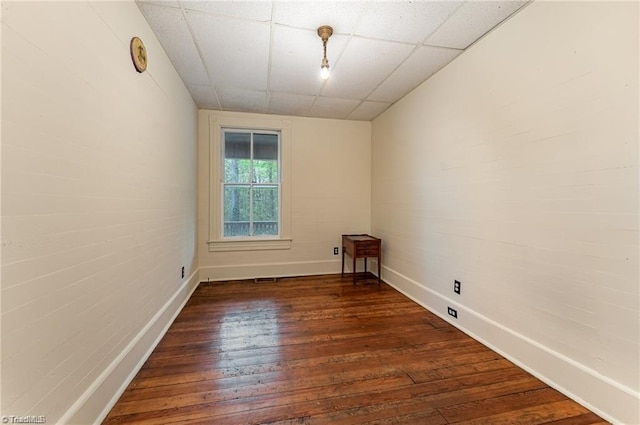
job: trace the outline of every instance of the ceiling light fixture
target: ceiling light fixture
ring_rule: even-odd
[[[323,57],[321,65],[321,77],[325,80],[329,78],[330,73],[328,60],[326,54],[326,48],[327,42],[329,38],[333,32],[333,27],[326,25],[318,27],[317,32],[321,38],[323,43]]]

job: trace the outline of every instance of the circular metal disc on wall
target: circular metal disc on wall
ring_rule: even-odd
[[[130,51],[132,60],[137,72],[141,73],[145,71],[147,67],[147,54],[146,49],[141,39],[137,37],[132,37],[130,44]]]

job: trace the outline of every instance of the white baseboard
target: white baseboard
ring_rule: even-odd
[[[197,270],[185,281],[177,291],[109,366],[68,410],[57,423],[64,424],[76,424],[81,425],[101,423],[145,362],[197,287],[199,282]]]
[[[561,392],[612,423],[629,425],[640,424],[640,394],[625,386],[601,375],[595,371],[531,339],[472,310],[439,293],[428,288],[388,267],[383,267],[383,280],[387,283],[425,308],[522,368],[555,389]],[[455,307],[458,312],[458,318],[453,320],[447,315],[447,306]]]
[[[313,275],[332,274],[341,273],[341,260],[295,262],[260,264],[248,264],[200,267],[200,281],[211,281],[234,280],[261,278],[286,277]],[[345,264],[345,272],[351,271],[350,265]]]

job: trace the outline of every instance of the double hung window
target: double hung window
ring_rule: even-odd
[[[291,249],[291,124],[288,120],[249,116],[235,116],[231,114],[218,114],[212,112],[208,114],[208,133],[201,126],[202,136],[208,135],[209,157],[209,238],[207,242],[209,252],[271,250]]]
[[[228,238],[279,237],[281,233],[281,136],[280,131],[222,128],[221,141],[222,155],[221,173],[222,239]]]

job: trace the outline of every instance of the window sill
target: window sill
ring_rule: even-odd
[[[230,240],[208,241],[208,248],[209,252],[245,251],[266,250],[283,250],[291,248],[291,239],[254,239],[250,240]]]

